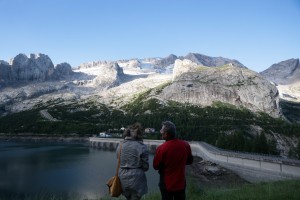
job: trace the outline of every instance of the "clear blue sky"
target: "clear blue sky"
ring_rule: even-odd
[[[74,67],[84,62],[103,60],[112,60],[155,57],[165,57],[172,53],[178,56],[184,56],[190,52],[199,53],[215,57],[220,56],[238,60],[252,70],[259,72],[264,70],[273,64],[287,59],[300,57],[300,0],[0,0],[0,60],[8,61],[20,53],[43,53],[48,55],[54,63],[68,62]]]

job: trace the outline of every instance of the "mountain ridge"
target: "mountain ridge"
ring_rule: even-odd
[[[271,82],[273,82],[277,87],[280,93],[280,98],[284,99],[284,100],[293,102],[298,103],[300,103],[300,66],[299,59],[296,59],[292,58],[272,65],[267,69],[259,73],[261,74],[261,75]]]
[[[224,137],[230,140],[238,136],[255,148],[255,140],[261,135],[266,134],[270,145],[276,146],[281,151],[281,155],[287,156],[297,144],[297,125],[289,125],[282,114],[280,105],[286,113],[296,105],[282,104],[278,103],[282,94],[278,91],[278,87],[261,74],[253,71],[231,59],[209,57],[198,54],[188,54],[198,60],[193,61],[183,57],[172,55],[165,58],[154,58],[111,61],[98,61],[87,63],[78,68],[73,70],[68,63],[59,64],[54,67],[52,61],[43,55],[32,55],[28,58],[23,55],[19,56],[15,64],[0,61],[0,121],[3,131],[21,132],[27,131],[52,133],[59,130],[63,133],[69,133],[78,132],[88,134],[130,124],[135,120],[139,120],[150,127],[154,124],[157,128],[163,119],[176,119],[183,129],[181,133],[186,139],[203,139],[208,140],[213,144],[221,141]],[[41,119],[40,111],[46,109],[59,120],[54,122]],[[300,116],[295,112],[286,117],[290,122],[297,122],[294,118]],[[12,72],[9,68],[16,65],[15,74],[11,76]],[[35,76],[29,73],[36,72]],[[205,63],[212,66],[204,66]],[[288,136],[292,131],[292,137]],[[232,145],[236,144],[233,139]],[[218,62],[221,66],[216,66]],[[294,99],[295,94],[291,94]],[[16,123],[10,121],[14,119]]]
[[[272,65],[267,69],[259,73],[265,77],[269,80],[277,84],[285,85],[295,83],[293,82],[300,81],[300,66],[299,59],[295,59],[294,58],[290,59],[276,63]]]
[[[7,68],[11,67],[11,76],[0,78],[2,89],[0,96],[0,102],[5,107],[9,101],[12,105],[6,108],[9,110],[21,110],[20,104],[17,100],[25,100],[29,98],[39,99],[41,103],[42,98],[51,99],[58,95],[69,94],[79,99],[86,98],[90,95],[99,95],[105,97],[104,102],[109,104],[112,98],[123,98],[124,102],[128,102],[136,93],[142,92],[160,85],[166,82],[170,81],[175,85],[174,81],[177,77],[187,72],[192,72],[200,77],[204,80],[205,76],[212,77],[219,73],[219,65],[233,68],[246,70],[247,74],[251,74],[250,78],[242,74],[242,72],[236,73],[230,70],[214,79],[215,85],[203,84],[198,86],[206,90],[199,92],[207,96],[199,104],[199,95],[193,96],[194,91],[184,90],[181,84],[171,90],[181,96],[188,91],[188,95],[180,97],[180,102],[198,102],[197,105],[202,106],[210,105],[213,103],[209,97],[218,94],[215,100],[220,99],[226,103],[230,103],[238,107],[243,106],[255,112],[260,111],[265,112],[275,117],[281,116],[278,106],[277,89],[267,82],[262,82],[256,83],[256,89],[246,89],[253,87],[248,80],[252,80],[253,77],[261,77],[255,80],[262,80],[261,76],[265,77],[263,73],[259,74],[250,70],[238,61],[231,59],[220,57],[210,57],[202,54],[194,53],[188,53],[185,57],[172,54],[165,58],[155,58],[109,61],[96,61],[84,63],[74,70],[71,67],[68,63],[64,63],[54,66],[51,60],[47,55],[41,54],[32,54],[28,57],[22,53],[18,55],[8,63],[3,61],[0,65],[0,69],[6,74]],[[10,91],[4,89],[9,83],[15,81],[23,81],[25,85],[18,90]],[[213,73],[206,74],[203,78],[201,73],[205,73],[205,67],[216,69]],[[261,94],[264,94],[266,99],[271,98],[265,106]],[[228,85],[223,85],[222,80],[229,82],[231,79],[236,81]],[[195,77],[184,75],[191,83]],[[240,101],[247,96],[252,96],[250,100]],[[248,91],[249,95],[243,94],[241,87],[244,87],[243,91]],[[200,74],[196,69],[200,69],[199,66],[203,67]],[[189,89],[193,88],[191,84],[187,84]],[[54,86],[48,87],[47,81]],[[186,100],[190,95],[194,98]],[[26,80],[29,85],[26,88]],[[39,84],[39,82],[45,82],[45,84]],[[17,107],[13,109],[15,102]],[[217,89],[216,85],[222,86]],[[273,92],[262,92],[264,90]],[[168,92],[164,91],[166,97]],[[227,95],[223,91],[229,92]]]

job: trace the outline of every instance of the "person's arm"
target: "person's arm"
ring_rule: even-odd
[[[162,161],[162,153],[159,147],[156,149],[156,151],[153,161],[153,167],[155,170],[159,170],[163,164]]]
[[[118,159],[118,156],[120,144],[118,144],[116,151],[116,155]]]
[[[188,155],[186,165],[189,165],[193,163],[193,158],[191,149],[189,144],[187,144],[188,150]]]
[[[118,155],[120,150],[121,142],[120,142],[117,147],[116,152],[117,159],[118,159]],[[123,145],[122,144],[122,146],[123,146]]]
[[[149,167],[149,161],[148,163],[149,158],[149,154],[146,148],[146,145],[144,151],[141,155],[141,159],[143,172],[144,171],[148,171]]]

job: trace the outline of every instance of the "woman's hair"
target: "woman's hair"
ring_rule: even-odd
[[[124,129],[123,138],[128,137],[130,137],[130,130],[131,129],[127,128],[125,130]]]
[[[143,128],[140,123],[136,122],[138,123],[131,124],[133,125],[128,126],[127,130],[126,128],[123,134],[123,137],[132,137],[134,139],[138,140],[142,140],[143,138]]]
[[[170,121],[164,121],[163,123],[162,121],[163,128],[164,126],[164,131],[169,134],[170,138],[175,138],[176,136],[176,127],[174,123]]]

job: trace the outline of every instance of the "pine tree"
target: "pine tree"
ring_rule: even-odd
[[[274,139],[272,139],[272,140],[268,142],[268,153],[274,155],[278,155],[279,153],[277,149],[277,141]]]
[[[254,152],[267,154],[268,152],[268,145],[266,137],[264,133],[260,133],[262,134],[256,136],[254,140],[254,144],[253,148],[254,148],[253,150]]]
[[[217,140],[216,145],[216,146],[220,148],[225,148],[223,149],[227,148],[227,146],[228,140],[227,142],[226,138],[224,134],[220,134]]]

